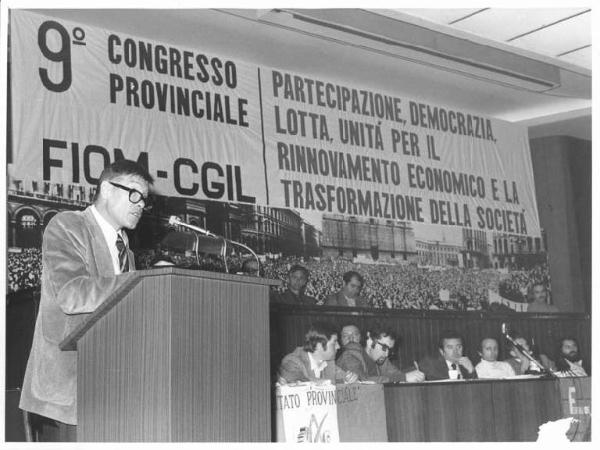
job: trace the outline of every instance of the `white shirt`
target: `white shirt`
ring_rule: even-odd
[[[513,368],[511,367],[509,363],[502,361],[493,361],[481,360],[481,362],[476,365],[475,369],[477,372],[478,378],[502,378],[513,377],[516,375]]]
[[[120,234],[127,248],[128,246],[128,239],[126,233],[118,233],[98,211],[93,204],[90,208],[96,220],[102,231],[108,247],[112,260],[115,274],[121,274],[118,251],[116,244],[118,234]]]
[[[446,362],[448,369],[450,378],[452,378],[451,375],[451,371],[453,370],[457,371],[457,379],[461,379],[462,378],[462,374],[460,370],[459,365],[458,363],[454,363],[452,361],[446,360],[444,361]],[[455,369],[452,368],[453,363],[455,366]]]
[[[344,295],[345,298],[348,304],[348,306],[354,307],[356,306],[356,302],[354,298],[350,298]]]
[[[585,370],[582,366],[582,360],[575,362],[570,361],[565,359],[565,361],[569,364],[570,368],[569,371],[561,372],[554,372],[557,376],[562,377],[572,377],[570,376],[583,377],[588,376]]]
[[[315,360],[311,352],[307,352],[310,363],[311,370],[315,373],[315,377],[319,379],[321,378],[321,373],[325,368],[327,365],[327,361],[322,361],[319,363]]]

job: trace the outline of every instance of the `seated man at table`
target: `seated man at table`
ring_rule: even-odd
[[[390,362],[389,357],[393,351],[396,341],[395,333],[378,325],[374,325],[367,333],[367,338],[363,348],[360,343],[360,333],[357,327],[349,324],[342,329],[342,335],[345,343],[341,353],[337,360],[337,364],[340,368],[356,373],[360,381],[373,381],[378,383],[395,382],[419,382],[424,381],[425,377],[423,373],[418,370],[404,372],[400,370]]]
[[[548,296],[546,285],[543,283],[538,282],[533,285],[531,291],[531,295],[532,301],[528,305],[527,312],[540,313],[555,313],[560,312],[555,305],[548,304],[547,300]]]
[[[497,360],[498,356],[498,343],[495,338],[487,337],[482,340],[481,342],[479,354],[482,358],[475,368],[478,378],[490,378],[494,379],[501,378],[514,377],[515,373],[511,365],[506,362]]]
[[[509,363],[513,369],[516,375],[530,374],[531,375],[538,375],[544,372],[544,366],[550,370],[554,370],[555,368],[554,362],[549,359],[545,354],[536,354],[532,351],[528,341],[524,336],[517,335],[512,339],[533,357],[536,361],[532,361],[523,354],[515,345],[511,344],[509,352],[511,357],[504,361]]]
[[[461,379],[468,379],[477,378],[477,373],[472,363],[468,357],[463,355],[463,339],[456,331],[444,331],[441,336],[438,343],[438,355],[426,357],[419,362],[419,369],[425,374],[426,380]]]
[[[343,280],[344,284],[342,288],[339,292],[330,295],[325,301],[325,305],[332,306],[366,307],[370,306],[369,305],[367,300],[360,296],[360,293],[364,285],[364,278],[357,271],[348,271],[343,276]]]
[[[353,324],[350,324],[343,327],[341,331],[341,335],[340,339],[342,350],[350,344],[360,344],[361,339],[361,335],[360,331],[357,326]]]
[[[591,373],[588,365],[584,363],[579,351],[579,347],[576,339],[572,337],[566,337],[560,340],[560,341],[556,363],[557,376],[572,376],[578,377],[583,376],[587,376]]]
[[[303,347],[297,347],[294,351],[283,358],[278,373],[278,383],[283,384],[301,381],[308,381],[317,382],[323,380],[329,380],[333,383],[354,383],[358,378],[356,374],[342,370],[334,362],[335,355],[339,347],[337,330],[333,325],[326,323],[316,323],[311,326],[306,334]]]
[[[309,279],[309,270],[300,265],[293,265],[288,272],[287,289],[282,293],[273,294],[273,301],[277,303],[294,304],[301,304],[314,305],[317,301],[315,298],[305,294],[305,290]]]

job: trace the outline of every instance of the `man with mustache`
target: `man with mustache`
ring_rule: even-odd
[[[376,323],[366,332],[367,336],[364,347],[360,345],[361,337],[360,332],[355,325],[347,325],[341,330],[343,349],[337,360],[338,367],[357,374],[360,381],[373,381],[378,383],[395,382],[421,382],[425,380],[425,375],[418,370],[402,371],[392,364],[389,357],[392,353],[396,343],[396,335],[392,330],[386,329]]]
[[[545,284],[538,282],[533,285],[531,291],[532,302],[528,304],[527,312],[544,313],[555,313],[559,312],[558,308],[554,305],[548,304],[547,301],[548,294],[547,289]]]
[[[562,376],[574,376],[578,377],[583,376],[588,376],[591,372],[589,367],[583,360],[579,352],[579,347],[576,339],[572,337],[564,337],[560,342],[558,356],[556,361],[557,375]]]

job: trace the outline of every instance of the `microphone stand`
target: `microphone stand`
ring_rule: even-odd
[[[542,363],[534,358],[523,346],[518,343],[505,331],[503,326],[502,333],[507,340],[512,343],[514,347],[518,349],[526,358],[533,362],[537,365],[542,368],[542,372],[546,377],[553,378],[557,378],[557,376],[547,367]]]
[[[249,251],[254,257],[257,263],[258,272],[260,273],[260,261],[258,257],[254,251],[247,246],[243,244],[236,241],[230,240],[212,233],[209,231],[204,229],[197,226],[192,225],[182,221],[176,216],[170,216],[169,221],[169,225],[175,225],[190,229],[196,232],[204,234],[204,235],[223,239],[224,245],[221,253],[225,266],[226,272],[229,273],[226,257],[227,243],[228,241],[232,244],[239,246]],[[196,249],[196,255],[198,261],[198,249]]]

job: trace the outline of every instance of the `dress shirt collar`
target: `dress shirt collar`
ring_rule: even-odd
[[[327,365],[327,361],[322,361],[318,364],[311,352],[307,352],[310,363],[310,367],[311,369],[315,374],[316,378],[321,378],[321,373],[325,368]]]
[[[113,267],[115,271],[115,275],[121,273],[119,265],[118,252],[116,244],[118,234],[120,234],[126,246],[128,243],[127,237],[125,233],[118,233],[100,213],[93,204],[90,209],[102,231],[113,262]]]
[[[356,300],[357,299],[348,297],[344,294],[344,296],[349,306],[353,306],[352,307],[356,306]]]
[[[456,370],[458,373],[458,379],[460,379],[462,378],[462,374],[458,363],[454,363],[445,359],[446,364],[448,368],[448,371],[452,370]],[[452,365],[454,364],[455,365],[455,369],[452,369]]]
[[[110,224],[100,213],[93,204],[90,208],[102,230],[105,236],[111,237],[115,237],[114,238],[113,242],[116,242],[117,235],[117,231]]]

